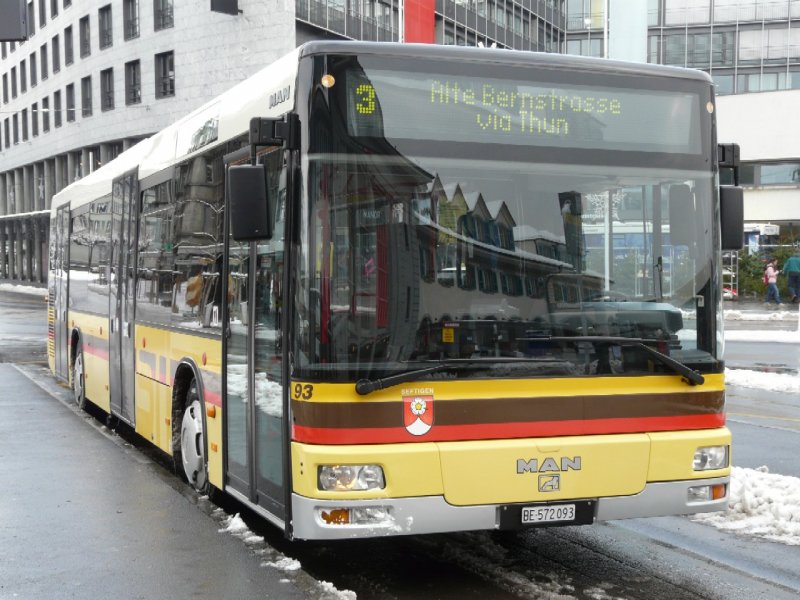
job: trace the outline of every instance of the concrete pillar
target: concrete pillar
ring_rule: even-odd
[[[67,172],[66,185],[71,184],[75,179],[75,169],[76,167],[75,154],[71,152],[67,154]]]
[[[129,138],[124,138],[122,144],[123,142],[123,152],[127,150],[137,143],[136,142],[136,141]]]
[[[17,214],[23,212],[23,198],[22,173],[21,169],[15,169],[13,173],[13,192],[14,190],[13,199],[14,205],[12,210],[12,214]]]
[[[20,280],[22,279],[22,228],[19,220],[14,220],[14,249],[13,256],[14,272],[13,279]]]
[[[58,193],[65,186],[64,179],[64,156],[56,156],[54,160],[54,193]]]
[[[43,209],[50,210],[52,203],[52,197],[55,193],[55,167],[57,160],[52,159],[44,160],[44,204]]]
[[[91,172],[92,168],[90,157],[90,153],[88,148],[85,148],[80,151],[81,177],[85,177]]]
[[[20,212],[31,212],[33,205],[33,190],[31,168],[28,164],[20,169],[22,180],[22,200],[20,203]]]
[[[4,215],[8,214],[8,200],[7,196],[8,190],[6,182],[7,178],[6,173],[2,173],[0,176],[0,215]]]
[[[8,251],[7,247],[8,239],[7,231],[8,227],[8,224],[5,220],[0,222],[0,279],[8,279],[8,259],[7,261]]]
[[[110,144],[106,143],[102,143],[100,146],[100,154],[99,158],[101,166],[105,165],[112,160],[111,155],[111,151]]]
[[[36,211],[42,210],[44,205],[43,174],[43,170],[42,163],[37,162],[32,165],[32,193],[33,191],[32,200],[33,198],[32,209]]]
[[[33,269],[34,263],[34,256],[32,222],[32,218],[25,219],[23,234],[24,246],[24,256],[25,280],[30,282],[34,281],[34,273]]]
[[[45,281],[42,265],[42,250],[41,217],[36,216],[33,220],[33,261],[34,267],[33,276],[31,280],[38,283],[41,283]]]

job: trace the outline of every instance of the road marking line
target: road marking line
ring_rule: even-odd
[[[800,423],[800,418],[785,417],[771,416],[767,416],[749,413],[745,413],[727,412],[727,416],[733,416],[755,418],[759,419],[774,420],[783,421],[796,422]]]

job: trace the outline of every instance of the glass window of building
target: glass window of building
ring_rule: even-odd
[[[88,15],[81,18],[79,22],[80,48],[80,54],[81,58],[91,55],[91,38],[89,17]]]
[[[126,104],[129,105],[141,103],[141,78],[140,61],[136,60],[125,63],[125,82]]]
[[[51,40],[51,44],[52,64],[53,72],[55,73],[60,71],[60,43],[59,36],[55,35]]]
[[[67,122],[75,122],[75,95],[74,84],[68,84],[65,89],[66,95],[66,118]]]
[[[58,15],[59,11],[59,7],[58,0],[50,0],[50,9],[51,19],[53,19]]]
[[[46,134],[50,129],[50,106],[49,97],[44,97],[41,102],[42,112],[42,129]]]
[[[33,103],[31,109],[31,132],[34,137],[38,136],[39,132],[39,118],[38,103]]]
[[[4,130],[5,148],[9,148],[10,146],[10,119],[6,118],[4,122]]]
[[[74,60],[73,41],[73,33],[72,26],[67,26],[64,31],[64,46],[65,64],[68,65],[72,64]]]
[[[787,57],[788,30],[784,27],[765,29],[763,38],[766,44],[763,54],[764,58],[770,60],[778,59],[785,61]]]
[[[173,27],[174,23],[174,19],[173,0],[154,0],[154,29],[157,31],[164,29]]]
[[[710,19],[710,0],[664,0],[664,21],[666,25],[680,25],[709,23]]]
[[[756,29],[739,30],[739,62],[758,61],[762,58],[763,51],[762,36],[762,31],[760,27]]]
[[[676,33],[671,33],[664,36],[664,64],[675,66],[684,66],[686,61],[686,54],[687,50],[686,45],[687,41],[687,37],[683,31]]]
[[[62,124],[62,108],[61,91],[55,91],[53,97],[53,104],[54,124],[56,128],[60,127]]]
[[[29,57],[30,81],[31,87],[35,87],[38,83],[38,73],[37,56],[35,52],[32,52]]]
[[[34,5],[33,0],[27,3],[27,13],[28,35],[30,38],[35,32],[35,16]]]
[[[713,66],[733,66],[735,63],[735,31],[726,31],[722,32],[714,32],[711,36],[711,58]]]
[[[72,0],[64,0],[63,2],[63,6],[65,9],[72,5]]]
[[[8,74],[3,74],[2,79],[3,99],[4,104],[9,102],[9,98],[8,89],[9,91],[8,82]]]
[[[22,137],[22,141],[27,141],[29,136],[28,131],[29,131],[28,124],[28,110],[24,108],[21,112]]]
[[[46,23],[46,0],[39,0],[38,6],[39,18],[39,24],[40,28],[45,27]]]
[[[19,125],[18,114],[14,114],[12,119],[13,131],[13,143],[18,145],[19,141]]]
[[[174,57],[174,53],[171,51],[155,55],[156,98],[161,98],[174,96],[175,92]]]
[[[93,111],[92,92],[92,85],[91,76],[87,76],[81,79],[81,90],[82,112],[82,117],[87,117],[91,116]]]
[[[17,98],[17,68],[12,66],[11,73],[11,94],[12,98]]]
[[[139,0],[124,0],[123,7],[124,29],[124,39],[127,40],[139,37]]]
[[[112,24],[112,15],[111,6],[110,4],[100,8],[98,12],[99,34],[99,47],[102,49],[107,48],[113,45]]]
[[[791,185],[795,186],[800,184],[800,162],[783,162],[785,163],[763,164],[760,167],[760,183],[762,186],[785,185]]]
[[[101,110],[106,111],[114,108],[114,84],[113,67],[100,72],[101,80],[100,79],[101,87]]]
[[[25,59],[20,62],[19,76],[20,82],[20,93],[25,93],[27,90],[27,72],[26,68]]]
[[[713,77],[716,87],[716,95],[728,95],[734,93],[734,80],[733,75],[727,74],[719,75],[714,73]]]
[[[778,73],[774,72],[770,73],[766,72],[761,74],[760,91],[773,91],[778,89]]]
[[[40,48],[40,58],[41,76],[42,80],[47,79],[49,75],[48,60],[47,44],[45,42]]]

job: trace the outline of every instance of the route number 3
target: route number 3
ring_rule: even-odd
[[[297,399],[310,400],[313,394],[313,385],[309,384],[302,384],[298,383],[294,385],[294,398]]]
[[[355,91],[358,98],[356,105],[356,109],[359,114],[368,115],[373,114],[376,108],[375,91],[374,87],[370,84],[365,83],[358,86]]]

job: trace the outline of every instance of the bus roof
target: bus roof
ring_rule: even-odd
[[[392,43],[386,42],[334,41],[324,40],[308,42],[298,48],[300,57],[322,54],[346,54],[381,55],[414,58],[443,58],[473,63],[477,62],[496,63],[525,66],[539,66],[547,68],[606,72],[610,74],[654,76],[680,78],[712,83],[712,79],[707,73],[694,69],[653,64],[621,61],[572,55],[450,45]]]
[[[314,41],[306,43],[154,135],[121,154],[117,158],[67,187],[53,197],[51,211],[69,202],[74,208],[111,193],[113,179],[138,166],[139,180],[168,168],[206,147],[192,143],[210,126],[216,133],[216,138],[210,138],[208,142],[219,143],[229,140],[247,131],[251,117],[279,117],[294,107],[296,78],[300,58],[323,54],[344,54],[381,55],[414,58],[441,58],[473,63],[497,63],[558,69],[597,71],[634,76],[639,75],[681,78],[711,83],[711,78],[702,71],[657,65],[624,62],[567,55],[470,47],[376,42],[334,41]],[[270,102],[270,96],[287,88],[291,90],[284,102]]]

